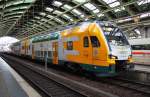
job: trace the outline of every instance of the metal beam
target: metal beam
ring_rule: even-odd
[[[22,16],[19,17],[19,19],[8,29],[5,35],[9,34],[9,33],[16,24],[18,21],[19,20],[20,20],[23,15],[27,12],[30,7],[37,1],[35,0],[36,1],[32,2],[22,15]],[[24,1],[25,3],[25,0]]]

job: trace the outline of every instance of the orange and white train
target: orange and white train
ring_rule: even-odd
[[[111,76],[117,74],[119,73],[117,72],[123,71],[127,69],[131,69],[133,66],[130,64],[132,60],[131,48],[128,42],[121,29],[117,26],[111,22],[94,21],[92,22],[84,22],[74,25],[67,26],[67,27],[58,31],[53,32],[49,32],[49,34],[37,36],[30,38],[25,39],[19,42],[12,45],[12,50],[14,54],[27,56],[33,59],[45,61],[43,60],[47,57],[47,61],[55,65],[64,65],[74,70],[85,70],[100,76]]]

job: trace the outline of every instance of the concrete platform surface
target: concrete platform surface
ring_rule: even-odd
[[[0,97],[41,97],[39,93],[30,86],[24,79],[11,68],[1,57],[0,59]]]
[[[150,73],[150,66],[145,66],[139,65],[135,65],[135,66],[134,70],[141,71],[145,72]]]

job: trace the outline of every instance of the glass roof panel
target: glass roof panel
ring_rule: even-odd
[[[80,17],[84,18],[85,16],[82,14]]]
[[[120,2],[117,0],[102,0],[111,7],[115,7],[120,5]]]
[[[55,18],[56,21],[62,24],[64,23],[64,22],[57,18]]]
[[[37,21],[33,19],[30,21],[35,22]]]
[[[62,8],[66,10],[69,10],[73,8],[69,5],[65,4]]]
[[[71,0],[75,3],[83,3],[87,1],[88,0]]]
[[[34,0],[20,0],[16,1],[12,1],[6,4],[6,7],[13,5],[15,5],[23,3],[31,3],[36,1]]]
[[[17,2],[14,1],[12,2],[10,2],[6,4],[6,7],[13,5],[15,5],[23,3],[23,1],[15,1]]]
[[[71,21],[73,21],[73,19],[69,16],[67,14],[63,14],[63,17]]]
[[[63,14],[63,17],[66,17],[68,19],[72,18],[71,17],[65,14]]]
[[[121,11],[126,9],[123,7],[119,8],[118,8],[113,11],[117,12]]]
[[[111,7],[113,7],[111,8],[116,7],[120,5],[121,5],[119,1],[117,0],[102,0]],[[118,12],[126,9],[123,7],[115,9],[114,10],[114,12]]]
[[[72,11],[72,12],[78,15],[81,15],[82,13],[76,9],[75,9],[73,10]]]
[[[22,7],[17,7],[9,8],[5,9],[5,12],[10,11],[22,9],[27,9],[29,7],[27,6],[20,6]]]
[[[40,12],[39,15],[44,16],[47,14],[43,12]]]
[[[120,2],[115,2],[108,5],[111,7],[115,7],[120,5]]]
[[[84,7],[88,8],[89,10],[93,10],[97,8],[92,4],[90,3],[86,3],[85,5],[84,3]]]
[[[53,11],[53,9],[49,7],[45,7],[47,8],[45,10],[49,12]]]
[[[150,0],[141,0],[143,1],[139,0],[137,2],[138,5],[142,5],[145,4],[150,3]]]
[[[59,7],[62,5],[62,2],[56,1],[55,2],[54,0],[53,5]]]
[[[95,13],[95,14],[100,12],[99,9],[97,9],[92,12]]]
[[[36,16],[33,18],[40,19],[40,17],[38,16]]]
[[[96,16],[101,17],[105,15],[101,13],[100,13]]]
[[[48,19],[43,19],[45,18],[41,19],[42,22],[46,22],[47,20]]]
[[[49,15],[46,16],[51,19],[52,18],[55,16]]]
[[[149,13],[145,13],[140,15],[140,18],[143,18],[150,17],[150,11]]]
[[[108,4],[112,3],[118,0],[102,0]]]
[[[62,14],[62,12],[57,10],[56,9],[53,13],[58,15]]]
[[[30,3],[35,2],[35,0],[24,0],[25,3]]]
[[[6,16],[19,14],[25,13],[21,11],[19,12],[13,13],[9,13],[3,15]]]

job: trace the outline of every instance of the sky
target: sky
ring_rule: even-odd
[[[5,37],[0,37],[0,52],[5,51],[10,51],[10,48],[9,47],[11,44],[16,42],[20,40],[17,39],[12,37],[4,36]]]

